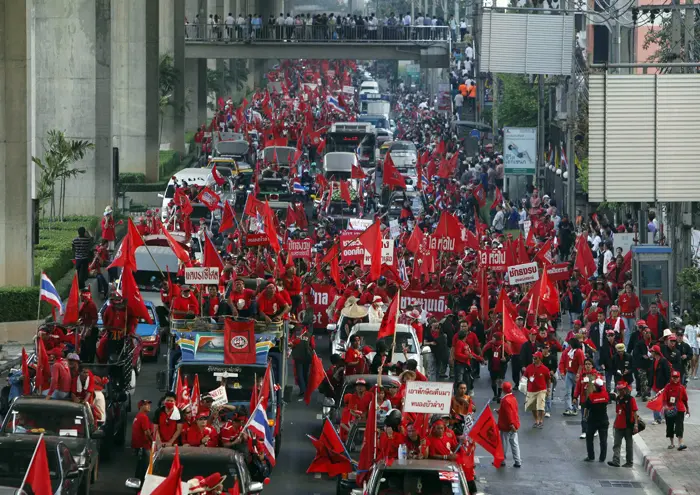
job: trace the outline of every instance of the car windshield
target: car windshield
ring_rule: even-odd
[[[282,185],[282,181],[269,181],[261,180],[258,184],[260,193],[282,193],[286,192]]]
[[[263,150],[263,160],[266,162],[275,162],[279,164],[288,164],[292,161],[294,156],[295,156],[296,150],[295,148],[287,147],[268,147]]]
[[[190,216],[190,218],[193,222],[197,221],[201,218],[210,218],[211,212],[206,206],[202,205],[193,205],[193,211]]]
[[[4,450],[0,451],[0,486],[4,486],[17,488],[21,485],[34,452],[34,444],[29,449],[25,445],[13,447],[11,452]],[[49,475],[52,481],[51,485],[53,490],[57,490],[60,477],[60,469],[55,446],[47,447],[47,457],[48,461]]]
[[[420,493],[423,495],[464,495],[461,482],[457,473],[428,470],[385,470],[381,474],[380,480],[372,493],[376,495],[386,491],[404,493]]]
[[[188,480],[200,476],[206,477],[214,473],[218,473],[226,477],[224,484],[224,492],[234,487],[235,480],[240,476],[236,463],[233,460],[229,463],[222,460],[217,462],[212,460],[210,456],[203,455],[199,456],[189,455],[182,461],[182,480]],[[172,457],[168,456],[167,458],[159,458],[155,460],[153,467],[153,474],[159,476],[168,477],[172,463]]]
[[[416,152],[416,148],[414,144],[409,142],[393,142],[390,148],[391,153],[392,152],[407,151]]]
[[[404,343],[408,348],[407,353],[416,353],[417,351],[415,346],[415,342],[411,334],[408,332],[396,331],[396,344],[393,352],[402,353]],[[360,347],[367,345],[376,350],[376,347],[378,331],[360,330],[353,334],[360,337],[361,342]],[[380,340],[384,342],[389,349],[393,337],[386,337]]]
[[[417,176],[417,172],[415,167],[411,166],[396,166],[397,170],[402,174],[406,175],[410,177],[415,177]]]
[[[244,141],[224,141],[217,143],[216,148],[218,153],[222,155],[235,155],[240,156],[248,153],[249,149],[249,144]]]
[[[35,405],[15,404],[9,413],[4,432],[10,434],[38,434],[43,433],[49,436],[60,436],[82,438],[86,438],[86,422],[85,417],[73,408],[61,407],[53,407],[49,404],[41,406]]]
[[[339,181],[343,180],[347,180],[351,179],[352,172],[350,171],[330,170],[325,172],[326,179]]]
[[[218,365],[196,364],[186,364],[180,366],[179,370],[186,382],[187,383],[193,383],[194,377],[197,374],[201,393],[205,394],[220,387],[224,382],[226,385],[227,398],[229,402],[249,402],[256,378],[260,382],[265,373],[265,367],[249,366],[234,366]]]

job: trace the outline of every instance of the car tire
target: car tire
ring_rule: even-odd
[[[142,365],[143,359],[143,355],[142,353],[138,356],[136,364],[134,367],[134,370],[136,374],[136,376],[139,376],[141,372]]]
[[[275,457],[279,456],[279,453],[281,449],[282,440],[282,436],[280,432],[275,438],[275,447],[274,445],[275,453]]]

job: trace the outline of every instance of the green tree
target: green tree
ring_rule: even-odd
[[[207,69],[207,89],[210,99],[216,101],[217,95],[228,95],[235,90],[240,91],[245,90],[249,74],[246,61],[241,59],[234,59],[230,65],[229,61],[224,61],[224,71],[219,71],[212,69]],[[212,110],[216,110],[216,103],[214,103]]]
[[[531,84],[526,77],[518,75],[504,74],[497,75],[501,82],[501,92],[499,96],[498,109],[498,122],[500,127],[537,127],[538,105],[538,100],[537,87]]]
[[[41,211],[50,200],[49,219],[54,220],[57,215],[63,221],[65,206],[66,181],[79,175],[85,173],[85,169],[71,168],[74,163],[84,158],[87,151],[94,148],[93,144],[84,140],[68,140],[62,131],[54,130],[48,130],[43,159],[32,156],[32,161],[41,169],[41,176],[37,190]],[[58,199],[58,210],[56,206],[56,188],[59,184]]]
[[[663,15],[661,24],[658,28],[654,28],[650,30],[645,34],[643,46],[644,49],[655,48],[655,51],[648,57],[647,62],[653,62],[664,63],[679,62],[685,60],[697,60],[700,56],[700,23],[696,15],[693,39],[690,44],[690,49],[691,53],[685,54],[685,42],[686,34],[684,26],[684,19],[685,11],[681,11],[681,21],[680,40],[679,47],[673,46],[672,39],[671,15]],[[680,59],[676,61],[676,55],[673,50],[677,48],[680,48]]]
[[[700,321],[700,269],[695,266],[692,266],[679,271],[677,281],[679,286],[686,291],[687,308],[689,312],[691,322],[696,323]]]
[[[160,56],[159,67],[159,103],[160,125],[159,142],[162,142],[162,137],[164,118],[168,108],[172,108],[177,114],[182,115],[190,107],[189,97],[189,93],[185,93],[185,100],[182,104],[178,104],[174,98],[174,90],[176,85],[181,81],[182,73],[174,65],[174,58],[169,54],[164,54]]]

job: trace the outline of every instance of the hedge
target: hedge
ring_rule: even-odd
[[[42,271],[51,279],[62,298],[67,297],[72,281],[72,241],[77,235],[77,229],[82,225],[91,233],[98,236],[95,231],[99,223],[97,217],[66,217],[65,222],[40,220],[39,244],[34,247],[34,277],[35,287],[0,287],[0,322],[34,320],[37,316],[37,306],[39,299],[39,281]],[[50,313],[50,308],[46,303],[42,303],[42,317]]]

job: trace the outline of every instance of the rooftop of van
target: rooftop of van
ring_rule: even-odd
[[[204,182],[206,181],[211,172],[209,169],[199,168],[186,168],[176,173],[174,176],[178,181],[184,180],[188,182],[194,181],[195,182],[199,181]]]

